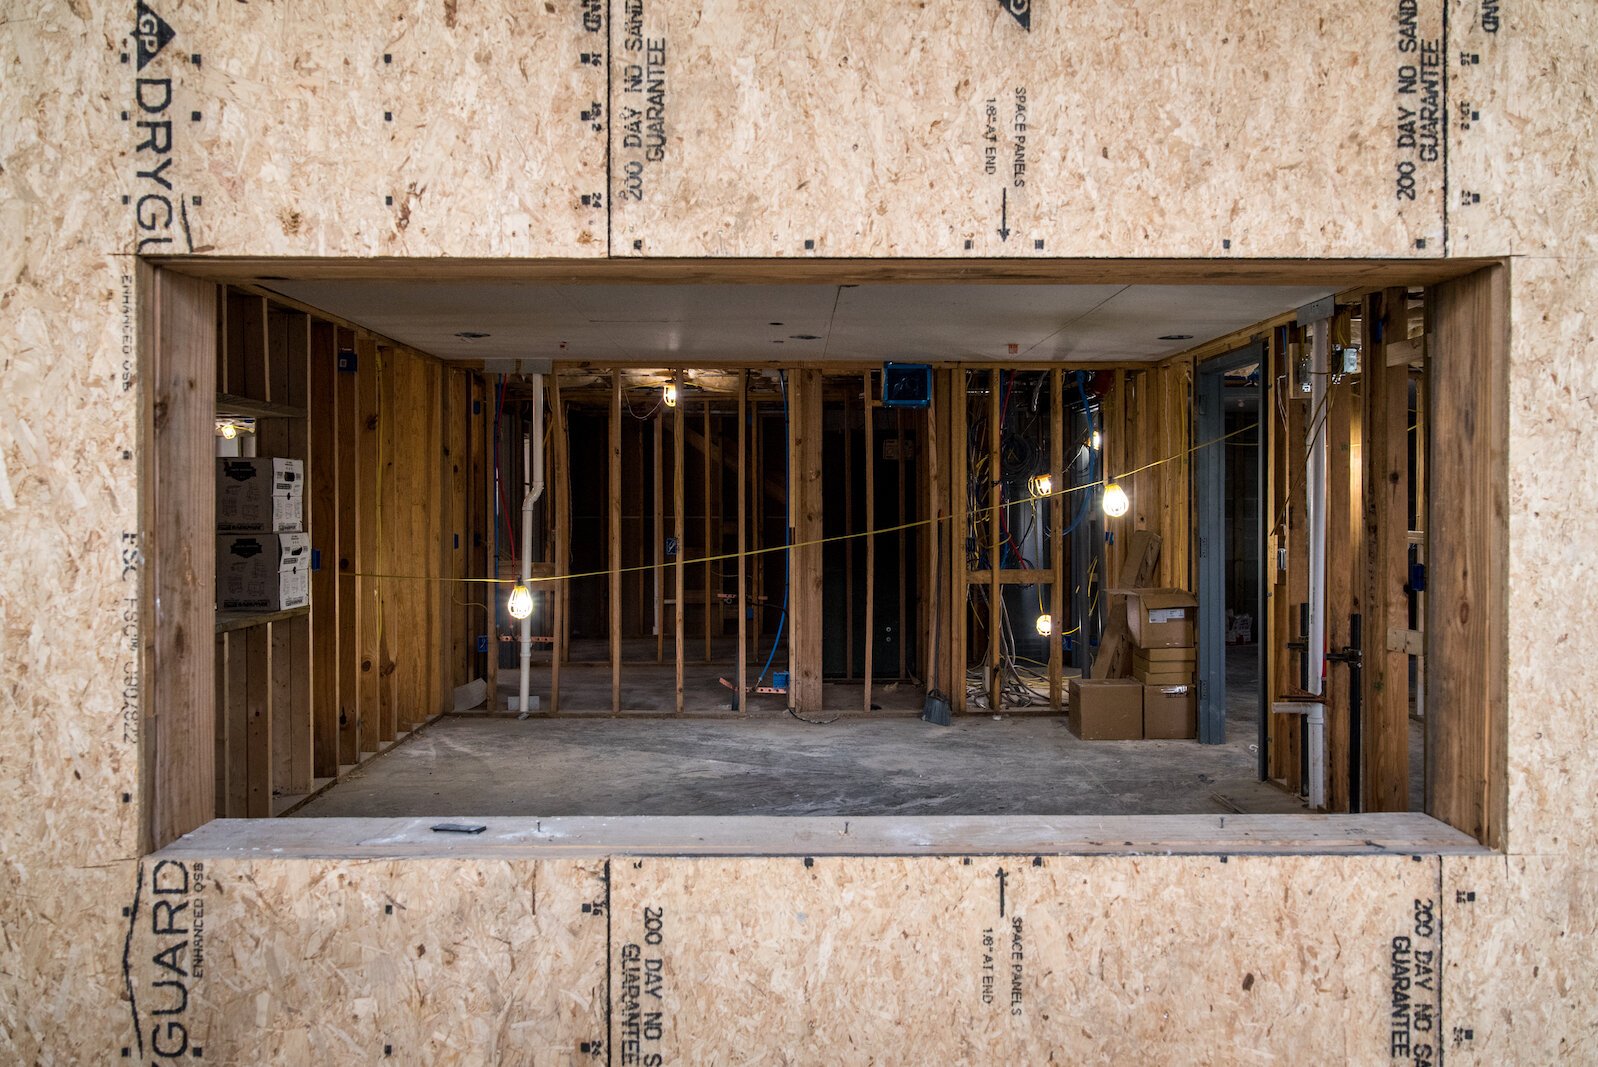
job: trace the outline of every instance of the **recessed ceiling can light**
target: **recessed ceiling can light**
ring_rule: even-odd
[[[1176,341],[1192,339],[1194,335],[1188,334],[1172,334],[1168,335],[1163,335],[1158,338],[1163,341]]]

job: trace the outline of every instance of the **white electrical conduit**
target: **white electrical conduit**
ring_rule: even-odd
[[[1308,792],[1311,808],[1325,808],[1325,706],[1318,702],[1298,701],[1274,702],[1272,708],[1273,713],[1283,715],[1301,715],[1305,717],[1308,752],[1307,759],[1309,770]]]
[[[532,560],[532,533],[534,508],[544,492],[544,382],[542,373],[532,375],[532,405],[534,413],[534,426],[531,434],[524,437],[524,497],[522,510],[520,583],[530,589]],[[530,614],[520,622],[520,666],[518,711],[522,718],[530,714],[530,672],[532,652],[532,619]]]
[[[1329,399],[1329,320],[1322,319],[1311,326],[1311,422],[1308,428],[1309,443],[1306,476],[1306,514],[1308,529],[1308,563],[1307,692],[1317,696],[1322,695],[1326,647],[1326,565],[1328,456],[1327,428]],[[1321,809],[1325,807],[1325,772],[1324,709],[1308,713],[1310,792],[1309,801],[1312,808]]]

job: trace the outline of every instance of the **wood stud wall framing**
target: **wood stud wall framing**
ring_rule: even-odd
[[[1354,340],[1353,312],[1359,310],[1360,372],[1335,376],[1328,389],[1328,559],[1352,562],[1327,568],[1327,635],[1331,652],[1360,654],[1358,693],[1346,659],[1327,663],[1327,808],[1330,812],[1410,810],[1410,657],[1420,655],[1420,688],[1426,695],[1426,810],[1491,845],[1503,834],[1502,796],[1484,792],[1487,782],[1501,781],[1503,677],[1502,573],[1489,562],[1503,551],[1503,486],[1495,481],[1504,415],[1501,366],[1491,355],[1504,330],[1502,269],[1492,268],[1426,290],[1422,306],[1426,327],[1412,328],[1414,298],[1403,286],[1356,293],[1336,313],[1329,328],[1333,348]],[[1308,343],[1308,328],[1286,323],[1269,332],[1262,419],[1268,460],[1266,485],[1268,614],[1260,631],[1269,638],[1266,687],[1273,699],[1294,698],[1303,692],[1301,656],[1288,645],[1302,640],[1301,609],[1309,594],[1303,460],[1307,445],[1308,401],[1289,396],[1292,369]],[[1272,717],[1267,748],[1268,773],[1291,792],[1303,789],[1304,730],[1298,718]],[[1415,603],[1469,605],[1456,613],[1419,613],[1418,628],[1411,626],[1410,543],[1468,546],[1456,554],[1434,549],[1427,568],[1427,595]],[[1452,478],[1422,486],[1423,460],[1445,454]],[[1427,420],[1428,406],[1476,412],[1474,419]],[[1410,495],[1422,503],[1418,534],[1410,530]],[[1439,654],[1453,666],[1446,673],[1428,669]],[[1411,380],[1417,381],[1415,423],[1411,425]],[[1354,613],[1362,620],[1357,650],[1351,623]]]
[[[277,613],[214,612],[211,572],[195,570],[193,615],[217,633],[209,666],[193,673],[215,715],[205,726],[207,759],[166,768],[161,775],[187,784],[162,791],[184,798],[182,808],[151,831],[161,842],[213,818],[278,815],[447,709],[451,691],[475,673],[464,594],[439,578],[465,576],[475,531],[466,527],[468,483],[458,469],[468,450],[470,372],[277,303],[265,295],[161,274],[161,290],[210,307],[186,331],[209,352],[193,366],[215,368],[217,391],[181,423],[165,425],[170,447],[186,449],[185,478],[210,515],[215,475],[212,419],[217,413],[257,417],[257,454],[305,459],[304,523],[320,565],[311,573],[311,606]],[[214,552],[214,540],[191,548],[194,559]]]

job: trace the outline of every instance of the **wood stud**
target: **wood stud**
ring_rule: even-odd
[[[622,507],[622,427],[621,423],[622,397],[621,373],[612,374],[612,388],[608,422],[608,501],[609,587],[608,591],[609,643],[611,678],[611,711],[614,716],[621,712],[622,628]]]
[[[1047,597],[1052,624],[1049,640],[1048,668],[1049,676],[1049,705],[1052,710],[1060,710],[1062,703],[1062,635],[1065,624],[1068,590],[1064,575],[1063,535],[1065,474],[1064,463],[1064,438],[1066,426],[1062,371],[1057,368],[1049,372],[1050,420],[1049,424],[1050,452],[1049,469],[1053,490],[1047,503],[1050,530],[1049,545],[1052,584]]]
[[[674,615],[675,683],[675,714],[680,717],[685,709],[684,676],[684,618],[686,538],[684,454],[686,450],[684,377],[679,369],[674,374],[674,383],[678,400],[673,410],[674,516],[673,528],[676,541]]]
[[[874,432],[875,414],[872,399],[872,377],[869,371],[862,376],[863,414],[864,513],[865,545],[865,593],[863,627],[863,687],[862,712],[868,715],[872,709],[873,670],[876,629],[875,619],[876,547],[875,473],[877,460]],[[852,629],[850,644],[852,650]]]
[[[748,647],[747,643],[748,597],[748,561],[744,554],[747,549],[747,489],[749,482],[744,473],[748,452],[748,377],[746,372],[738,371],[737,418],[737,464],[735,472],[737,487],[737,632],[736,709],[741,717],[746,717],[749,692],[747,673]]]

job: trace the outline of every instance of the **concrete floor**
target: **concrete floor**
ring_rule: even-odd
[[[747,719],[579,718],[452,716],[436,722],[299,810],[303,817],[438,815],[927,815],[960,814],[1101,815],[1303,811],[1300,800],[1255,779],[1256,716],[1246,655],[1238,654],[1226,744],[1208,747],[1192,742],[1083,742],[1070,733],[1062,717],[972,716],[938,728],[904,712],[844,717],[826,726],[810,725],[781,714],[753,714]]]
[[[657,642],[652,638],[627,638],[622,643],[621,706],[623,714],[667,715],[675,712],[675,670],[672,640],[664,642],[663,661],[656,659]],[[729,717],[736,714],[733,689],[720,680],[736,683],[736,640],[715,639],[706,658],[703,638],[696,635],[685,640],[684,691],[685,714],[696,716]],[[610,716],[612,709],[612,678],[607,642],[589,640],[573,641],[570,660],[561,670],[560,715]],[[924,702],[924,691],[919,685],[887,678],[880,664],[873,690],[874,709],[918,714]],[[829,709],[863,710],[863,685],[831,682],[824,684],[823,704]],[[547,654],[535,654],[530,689],[541,712],[549,710],[551,683]],[[752,717],[787,719],[785,697],[751,694],[747,714]],[[509,709],[518,694],[518,676],[515,668],[502,667],[498,676],[498,709]],[[766,663],[765,654],[750,653],[747,660],[749,683],[753,685]],[[781,644],[763,684],[771,685],[771,673],[787,670],[785,650]]]

